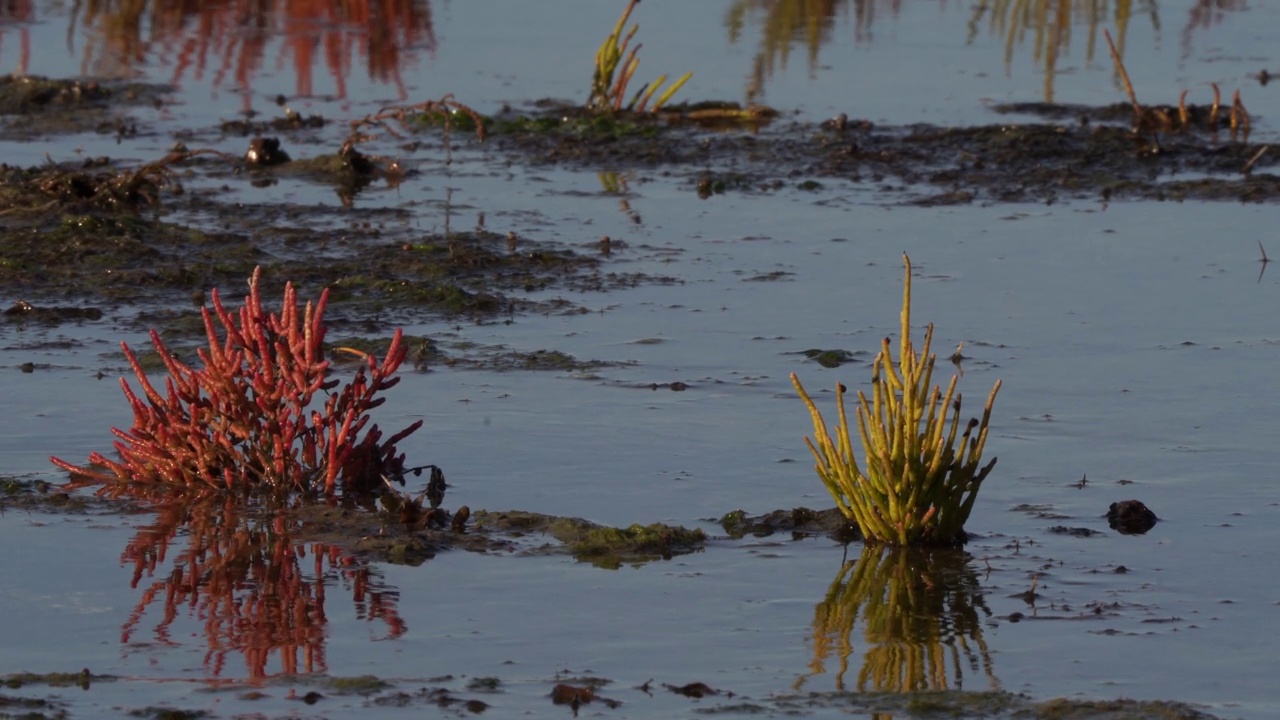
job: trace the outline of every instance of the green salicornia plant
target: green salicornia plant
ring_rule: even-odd
[[[805,441],[815,458],[817,473],[845,516],[858,525],[867,542],[901,545],[963,543],[965,526],[981,484],[996,463],[995,457],[980,467],[992,407],[1001,384],[998,380],[989,394],[981,420],[969,419],[956,443],[960,426],[961,396],[955,391],[958,378],[954,374],[945,392],[931,384],[936,355],[929,354],[934,325],[927,326],[922,353],[915,352],[910,337],[911,263],[904,253],[905,272],[899,357],[895,364],[887,337],[874,361],[872,398],[858,391],[857,422],[865,463],[858,465],[844,402],[845,385],[837,384],[836,396],[839,418],[833,439],[819,410],[794,373],[790,380],[811,412],[815,437]]]
[[[124,377],[120,382],[135,416],[131,430],[113,429],[119,461],[94,452],[85,467],[52,457],[52,463],[72,473],[74,482],[106,483],[106,493],[161,494],[171,490],[295,491],[332,497],[339,491],[358,492],[381,488],[389,477],[397,480],[404,472],[404,455],[396,452],[396,444],[423,425],[421,419],[384,440],[378,426],[370,424],[369,412],[383,403],[382,393],[400,381],[394,374],[408,353],[398,329],[382,361],[360,352],[364,361],[346,385],[329,375],[323,318],[329,291],[300,310],[293,285],[287,283],[280,313],[268,313],[263,307],[259,290],[260,270],[256,268],[249,283],[249,295],[239,313],[226,310],[215,288],[211,307],[202,310],[208,346],[198,350],[199,364],[193,367],[176,358],[153,330],[150,338],[168,374],[160,389],[150,381],[133,350],[121,343],[140,390],[136,393]]]
[[[622,110],[627,88],[639,65],[638,53],[641,46],[638,42],[628,53],[628,46],[638,30],[638,25],[634,25],[623,35],[626,23],[639,0],[629,0],[613,31],[600,46],[596,55],[591,94],[587,106],[589,110],[606,113]],[[663,91],[657,95],[667,76],[662,74],[652,82],[641,87],[626,105],[625,110],[639,112],[658,112],[670,99],[692,76],[692,72],[687,72]],[[656,94],[658,98],[649,106]]]

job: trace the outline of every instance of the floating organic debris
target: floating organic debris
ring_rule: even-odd
[[[677,686],[669,684],[664,684],[663,687],[672,692],[686,697],[698,699],[709,696],[720,695],[721,691],[717,690],[702,682],[693,682],[681,686]],[[730,697],[734,693],[727,693]]]
[[[1084,527],[1072,527],[1059,525],[1047,528],[1047,532],[1053,534],[1081,538],[1093,537],[1104,534],[1096,530]]]
[[[577,687],[562,683],[554,686],[551,693],[552,702],[557,705],[569,705],[576,717],[581,705],[590,703],[595,697],[593,689],[589,687]]]
[[[1131,499],[1111,504],[1106,515],[1110,527],[1122,534],[1144,534],[1153,528],[1158,521],[1157,516],[1143,503],[1135,499]]]

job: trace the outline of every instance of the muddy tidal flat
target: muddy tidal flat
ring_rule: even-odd
[[[466,3],[396,0],[379,7],[268,4],[244,17],[228,8],[22,6],[0,16],[0,288],[0,541],[10,549],[1,597],[0,717],[348,717],[490,716],[655,718],[715,716],[1262,719],[1280,709],[1270,670],[1276,621],[1273,372],[1280,345],[1273,229],[1280,195],[1275,123],[1280,14],[1268,7],[1058,9],[1025,15],[993,6],[646,0],[619,24],[626,3]],[[326,292],[324,358],[340,382],[401,345],[406,353],[371,420],[397,437],[398,472],[343,495],[140,492],[80,483],[49,458],[84,464],[136,421],[119,383],[142,372],[161,388],[173,362],[198,363],[214,301],[238,308],[257,268],[264,305],[277,308],[288,283],[304,304]],[[900,549],[865,544],[825,491],[804,441],[813,426],[788,377],[794,372],[833,418],[837,384],[870,393],[874,353],[899,330],[904,252],[912,259],[914,330],[933,323],[938,383],[955,376],[967,418],[1000,379],[985,453],[998,458],[956,547]],[[635,24],[640,64],[626,93],[594,96],[592,62],[610,30]]]

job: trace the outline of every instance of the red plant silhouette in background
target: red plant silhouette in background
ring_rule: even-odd
[[[237,315],[224,308],[217,290],[212,291],[212,309],[202,308],[208,346],[197,351],[203,368],[196,369],[176,359],[153,329],[150,337],[167,372],[163,395],[149,380],[135,353],[123,342],[122,347],[142,391],[139,396],[124,377],[120,382],[134,413],[134,425],[128,432],[114,427],[119,463],[95,451],[89,458],[90,466],[77,466],[55,457],[50,459],[81,483],[108,483],[107,494],[154,494],[153,490],[262,490],[335,496],[338,491],[361,493],[384,487],[384,478],[399,479],[404,473],[404,455],[396,453],[396,444],[423,425],[421,419],[383,442],[377,424],[369,427],[370,411],[385,402],[378,394],[399,382],[393,375],[408,354],[398,328],[382,361],[369,354],[350,382],[334,393],[340,380],[327,378],[330,364],[325,355],[323,317],[329,290],[299,313],[295,289],[287,283],[280,314],[264,311],[259,290],[261,268],[256,268],[250,281],[250,294]],[[320,408],[311,407],[318,393],[328,394]]]

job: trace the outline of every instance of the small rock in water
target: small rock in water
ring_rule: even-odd
[[[1139,500],[1127,500],[1111,504],[1106,516],[1111,528],[1122,534],[1143,534],[1149,531],[1158,521],[1157,516]]]

